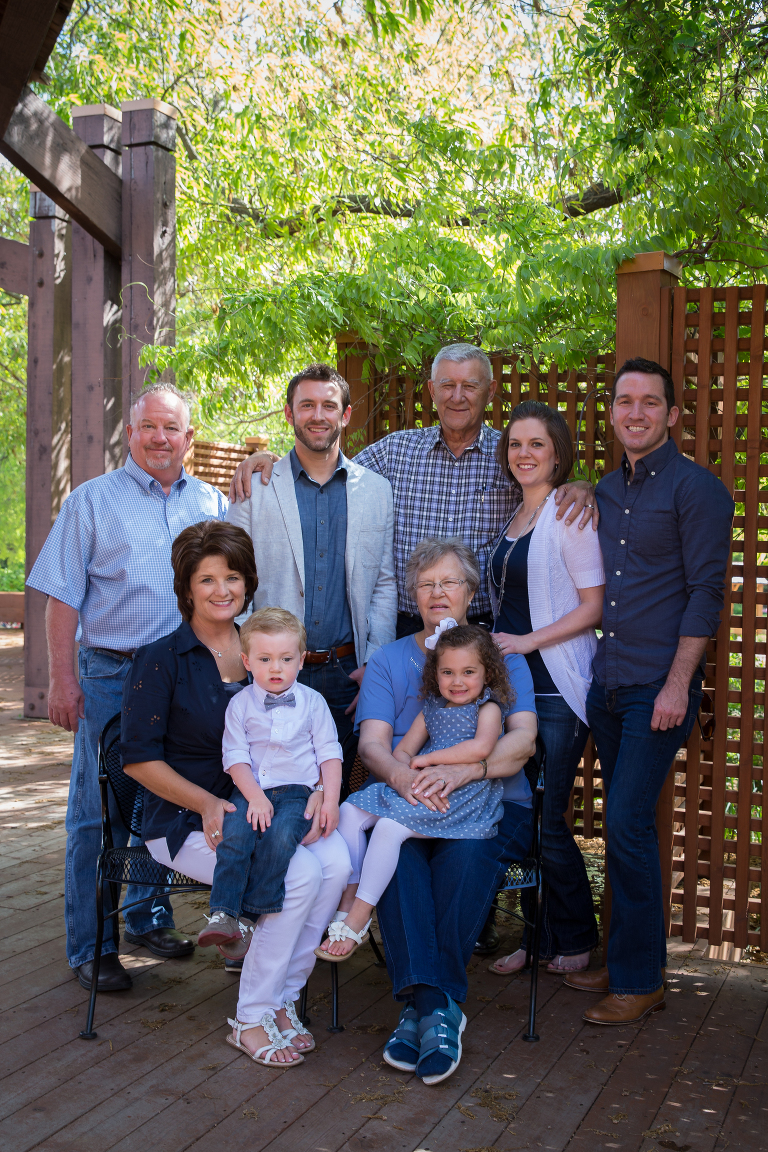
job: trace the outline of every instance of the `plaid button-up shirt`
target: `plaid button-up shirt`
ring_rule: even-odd
[[[491,604],[487,584],[487,569],[492,542],[510,518],[517,503],[513,488],[497,463],[496,452],[501,433],[484,424],[476,441],[456,458],[444,442],[440,425],[425,428],[395,432],[357,453],[354,461],[391,481],[394,497],[394,552],[399,611],[417,614],[417,605],[405,592],[406,561],[414,548],[424,537],[458,536],[477,554],[481,570],[481,585],[472,602],[472,615],[490,612]]]

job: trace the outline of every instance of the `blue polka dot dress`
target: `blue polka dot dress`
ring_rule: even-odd
[[[496,827],[503,815],[502,799],[503,785],[499,780],[472,781],[449,795],[450,808],[446,813],[432,812],[423,805],[412,806],[388,785],[378,782],[349,796],[349,802],[362,810],[391,819],[413,831],[429,837],[456,839],[490,839],[496,836]],[[476,735],[479,707],[493,698],[487,687],[481,697],[471,703],[451,708],[442,697],[428,697],[423,710],[429,739],[421,750],[423,754],[451,747]]]

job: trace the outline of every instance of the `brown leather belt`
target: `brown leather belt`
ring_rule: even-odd
[[[101,652],[120,659],[133,658],[135,652],[131,651],[125,652],[102,647],[93,649],[98,652]]]
[[[317,664],[321,665],[330,662],[335,654],[337,659],[346,657],[355,653],[355,647],[354,643],[349,643],[345,645],[325,651],[315,652],[307,651],[305,654],[305,663],[310,664]]]

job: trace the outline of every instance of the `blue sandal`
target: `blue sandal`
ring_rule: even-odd
[[[459,1065],[462,1052],[461,1036],[466,1026],[466,1018],[459,1007],[450,997],[446,996],[448,1003],[446,1008],[438,1010],[429,1016],[422,1018],[418,1024],[418,1033],[420,1041],[420,1054],[415,1071],[419,1076],[419,1065],[425,1058],[438,1051],[449,1057],[451,1064],[447,1071],[441,1074],[422,1076],[422,1082],[427,1085],[437,1084],[451,1075]]]
[[[392,1033],[385,1046],[383,1053],[383,1059],[391,1066],[399,1070],[413,1072],[416,1068],[420,1054],[420,1049],[418,1033],[418,1024],[419,1020],[413,1002],[407,1002],[401,1013],[397,1028]],[[390,1052],[397,1044],[413,1051],[413,1060],[398,1059]]]

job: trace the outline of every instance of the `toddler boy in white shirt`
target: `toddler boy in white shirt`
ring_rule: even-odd
[[[217,848],[208,923],[197,939],[200,946],[222,945],[242,938],[239,919],[255,920],[261,914],[281,912],[285,895],[285,875],[295,850],[304,837],[318,804],[323,835],[328,837],[338,824],[342,765],[342,751],[329,707],[319,693],[295,681],[307,651],[304,625],[291,612],[267,606],[250,615],[239,631],[243,663],[254,681],[234,697],[227,708],[223,741],[223,765],[237,787],[229,799],[236,809],[224,816],[222,839]]]

